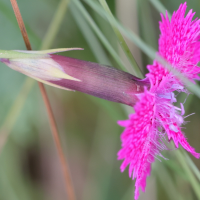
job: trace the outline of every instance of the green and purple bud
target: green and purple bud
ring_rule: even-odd
[[[70,49],[57,49],[42,51],[4,51],[0,50],[0,61],[4,63],[11,68],[17,71],[46,84],[62,89],[79,91],[90,95],[111,101],[128,105],[133,106],[138,100],[137,94],[143,93],[145,87],[149,89],[149,80],[142,80],[130,74],[120,70],[114,68],[99,64],[85,61],[63,56],[57,55],[51,55],[54,53],[72,50],[82,50],[79,48],[72,48]]]

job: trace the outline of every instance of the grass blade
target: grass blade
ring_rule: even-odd
[[[171,15],[172,16],[169,12],[159,0],[150,0],[150,1],[152,4],[156,9],[157,11],[158,9],[158,12],[163,14],[165,16],[167,10],[169,19],[171,19]]]
[[[152,10],[150,5],[149,0],[137,0],[138,19],[139,20],[138,22],[140,37],[142,40],[155,49],[157,49],[158,44],[157,35],[156,28],[155,30],[153,15]],[[143,53],[142,57],[143,59],[143,65],[148,65],[148,64],[153,62],[153,60]],[[148,69],[144,70],[147,71],[147,70]]]
[[[0,10],[3,15],[13,24],[14,27],[18,29],[18,25],[16,24],[16,20],[14,16],[13,15],[13,11],[6,5],[1,1],[0,2]],[[37,46],[41,43],[41,39],[39,38],[35,32],[29,25],[30,24],[25,23],[25,25],[27,29],[27,31],[30,36],[33,40],[34,44],[38,45]]]
[[[85,38],[85,39],[92,50],[98,62],[104,64],[112,66],[110,65],[112,65],[110,61],[104,51],[100,43],[96,37],[96,36],[91,29],[87,22],[81,15],[78,11],[77,7],[73,4],[70,4],[70,9],[73,16],[82,33]]]
[[[18,95],[6,116],[2,125],[0,129],[0,153],[5,144],[7,140],[7,138],[9,134],[13,128],[16,122],[17,118],[18,117],[20,112],[23,107],[27,97],[33,87],[35,82],[33,79],[27,78],[26,78],[24,83],[19,93],[21,95]]]
[[[189,181],[192,186],[193,189],[195,193],[198,198],[199,200],[200,198],[200,183],[198,183],[198,182],[194,176],[194,175],[191,171],[188,165],[187,164],[187,163],[184,156],[183,155],[180,151],[176,151],[176,154],[177,158],[179,161],[181,165],[188,177]]]
[[[171,176],[167,169],[163,164],[164,163],[161,163],[157,162],[156,165],[157,163],[156,167],[160,167],[159,168],[156,174],[158,177],[160,181],[163,186],[163,187],[166,191],[167,195],[168,193],[169,199],[183,200],[184,199],[179,192],[178,192],[174,183],[174,180],[172,180]],[[166,186],[167,184],[167,188]]]
[[[183,155],[184,156],[186,161],[191,169],[192,169],[193,172],[196,176],[199,181],[200,181],[200,171],[199,170],[191,159],[187,153],[182,151]]]
[[[59,29],[64,18],[64,16],[68,7],[69,1],[70,0],[63,0],[58,4],[58,8],[57,8],[51,23],[50,26],[49,26],[43,41],[40,49],[47,49],[52,45],[55,38]]]
[[[110,44],[108,40],[105,37],[92,18],[88,13],[80,1],[76,0],[71,1],[76,5],[79,10],[86,19],[94,31],[102,42],[106,48],[110,53],[120,67],[121,69],[126,70],[127,70],[122,61],[119,57],[115,50],[113,48]]]
[[[115,25],[116,24],[112,24],[112,20],[109,20],[109,17],[108,19],[116,35],[120,45],[121,45],[122,48],[126,55],[133,67],[134,71],[134,75],[138,77],[143,78],[143,76],[141,71],[137,64],[135,59],[134,58],[125,41],[123,37],[118,29]],[[106,12],[107,12],[110,17],[110,18],[114,18],[105,0],[99,0],[99,1],[104,9],[105,11]]]

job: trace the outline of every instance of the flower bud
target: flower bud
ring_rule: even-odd
[[[36,51],[10,51],[11,53],[10,58],[7,50],[6,56],[0,55],[0,61],[4,63],[11,68],[17,71],[35,79],[46,84],[56,87],[68,90],[73,90],[78,91],[111,101],[128,105],[132,106],[138,101],[137,94],[143,93],[145,87],[149,88],[149,81],[146,79],[142,80],[130,74],[120,70],[114,68],[99,64],[85,61],[63,56],[57,55],[50,55],[53,53],[69,50],[78,50],[78,47],[73,49],[60,49],[56,50]]]

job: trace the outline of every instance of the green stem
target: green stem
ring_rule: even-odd
[[[187,164],[187,163],[184,156],[183,155],[180,151],[177,151],[176,154],[177,154],[177,158],[179,161],[185,172],[188,176],[189,181],[191,184],[197,197],[198,197],[199,200],[200,198],[200,182],[199,184],[195,177],[193,173],[191,171],[188,165]]]
[[[128,70],[123,63],[119,56],[110,44],[109,42],[98,27],[94,21],[88,13],[82,4],[79,0],[73,0],[74,5],[75,4],[82,14],[87,20],[90,25],[99,38],[106,48],[110,53],[120,67],[120,68],[128,71]]]
[[[156,165],[157,163],[156,168],[158,168],[154,170],[156,170],[156,174],[159,179],[161,184],[162,184],[164,189],[165,189],[167,194],[169,197],[169,199],[183,200],[184,199],[181,194],[177,191],[176,186],[173,179],[172,179],[171,175],[164,164],[163,166],[163,163],[161,163],[157,162]],[[166,188],[166,184],[167,182],[167,186]]]
[[[154,21],[152,13],[152,10],[149,4],[148,0],[137,0],[137,6],[138,20],[138,24],[140,36],[144,41],[147,44],[155,48],[156,50],[158,43],[158,38],[157,40],[156,30],[154,26],[153,27]],[[143,55],[143,64],[148,64],[153,62],[153,60],[146,55]]]
[[[112,23],[113,24],[128,38],[135,43],[135,45],[139,47],[143,52],[147,54],[150,58],[155,59],[156,53],[156,51],[152,48],[144,43],[135,33],[127,29],[122,25],[114,18],[112,18],[96,3],[92,1],[88,0],[84,0],[85,2],[103,17],[107,19],[108,18]],[[73,0],[75,1],[77,0]]]
[[[98,62],[104,64],[112,66],[110,65],[112,65],[101,44],[97,37],[92,30],[85,19],[85,18],[82,17],[81,14],[77,8],[74,4],[70,4],[70,10],[74,18],[84,37],[92,51]]]
[[[14,15],[13,14],[13,10],[8,6],[7,5],[5,1],[5,3],[1,1],[0,2],[0,10],[1,14],[2,14],[11,22],[14,27],[18,29],[19,28],[17,22],[16,24],[16,19]],[[36,46],[38,46],[41,42],[39,37],[31,27],[29,24],[25,23],[25,24],[27,31],[28,32],[31,39]]]
[[[192,170],[193,172],[196,176],[199,181],[200,181],[200,171],[199,170],[189,156],[185,151],[182,151],[182,153],[187,163]]]
[[[52,46],[54,40],[58,32],[65,15],[67,9],[69,4],[70,0],[61,0],[54,15],[54,16],[48,29],[45,36],[40,49],[42,50],[50,48],[50,46]]]
[[[159,11],[157,12],[163,13],[164,17],[166,13],[166,10],[168,14],[168,18],[171,19],[171,15],[164,6],[159,0],[150,0],[150,1],[154,7]]]
[[[111,11],[110,10],[105,0],[99,0],[99,1],[104,9],[108,14],[111,17],[109,18],[108,19],[116,35],[120,45],[121,45],[122,48],[126,55],[133,67],[134,71],[134,75],[139,77],[142,78],[143,78],[143,75],[140,68],[138,66],[135,59],[134,58],[131,52],[122,35],[119,30],[116,25],[112,23],[112,19],[111,21],[110,18],[114,18]]]
[[[196,166],[192,160],[189,156],[188,153],[183,150],[181,152],[185,158],[186,161],[188,165],[192,171],[196,176],[199,181],[200,181],[200,172],[198,168]],[[188,97],[186,103],[184,105],[186,115],[187,114],[188,114],[189,109],[191,104],[193,101],[194,95],[192,95]],[[179,103],[184,101],[186,97],[186,95],[182,93],[179,99]]]

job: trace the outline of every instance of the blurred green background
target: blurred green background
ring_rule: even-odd
[[[47,115],[37,83],[28,82],[24,85],[27,78],[23,75],[8,68],[0,62],[0,121],[1,125],[0,132],[0,200],[62,200],[67,199],[64,184],[64,180],[56,150],[49,126]],[[133,199],[134,189],[134,181],[129,179],[127,170],[123,173],[119,172],[122,161],[117,161],[117,152],[121,148],[120,135],[124,129],[117,125],[116,120],[127,119],[127,113],[133,112],[132,108],[92,97],[78,92],[70,92],[46,86],[58,127],[62,142],[71,172],[77,199],[84,200],[126,200]],[[38,50],[42,48],[83,47],[85,51],[73,51],[60,54],[80,59],[114,66],[120,69],[120,61],[131,73],[132,67],[121,48],[109,22],[101,17],[88,3],[72,0],[66,5],[67,0],[17,0],[24,20],[33,49]],[[199,177],[200,161],[196,159],[186,161],[187,156],[181,150],[171,150],[162,154],[170,160],[156,160],[153,166],[152,175],[148,178],[146,192],[140,196],[140,200],[173,200],[194,200],[199,199],[195,187],[200,189]],[[164,0],[160,1],[154,0],[106,0],[113,14],[125,27],[130,29],[137,34],[148,45],[156,50],[158,45],[160,13],[165,8],[171,13],[179,7],[184,1],[178,0]],[[24,50],[25,46],[9,0],[0,0],[0,48],[6,50],[20,49]],[[188,123],[184,132],[190,143],[200,153],[200,100],[191,94],[186,103],[186,115],[195,112],[195,114],[187,118]],[[142,71],[146,73],[146,65],[153,63],[151,59],[143,53],[130,40],[126,39],[128,45]],[[187,0],[188,10],[193,9],[196,13],[195,18],[200,16],[200,0]],[[117,54],[119,61],[111,55],[113,51]],[[106,41],[102,43],[102,37],[98,37],[100,31]],[[92,28],[91,21],[92,19],[98,30]],[[85,8],[86,14],[82,12],[80,8]],[[89,0],[98,4],[99,0]],[[180,154],[185,161],[181,162]],[[109,49],[105,44],[111,44]],[[197,168],[192,165],[193,160]],[[172,143],[170,148],[174,148]]]

